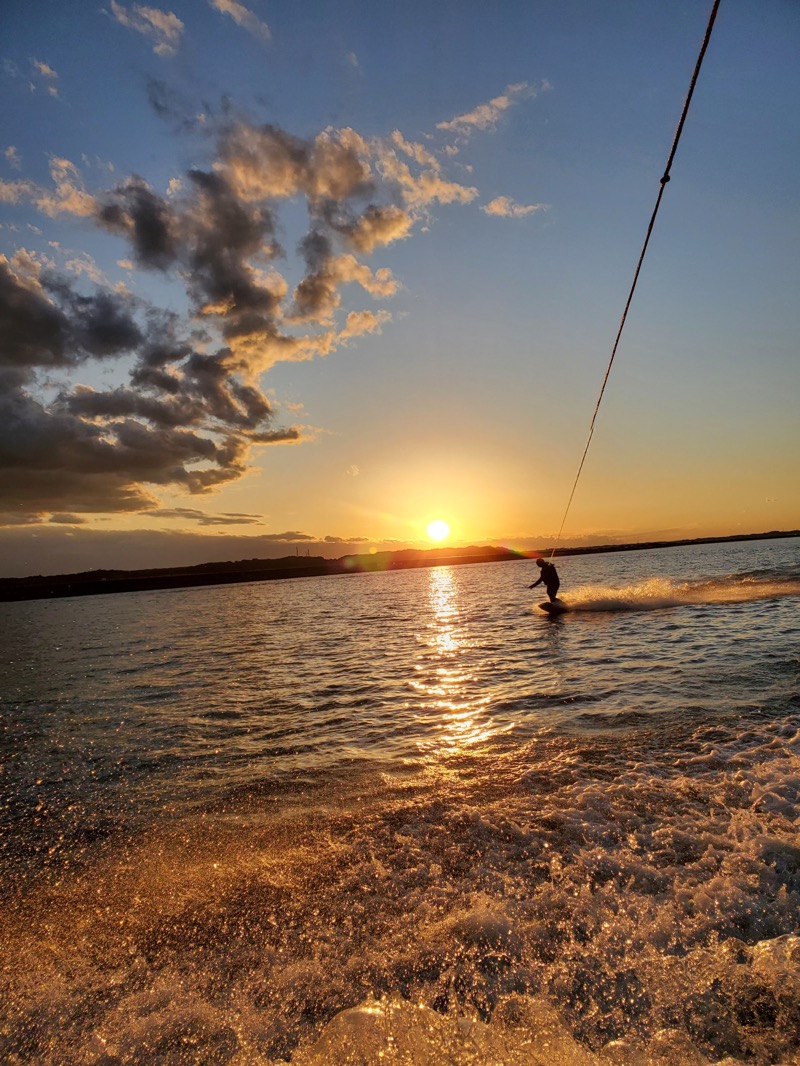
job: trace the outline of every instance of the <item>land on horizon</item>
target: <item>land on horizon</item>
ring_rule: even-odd
[[[316,577],[476,563],[516,561],[554,554],[559,557],[707,544],[796,537],[800,535],[800,529],[734,535],[571,547],[544,546],[537,551],[521,551],[498,546],[441,547],[346,555],[336,559],[305,555],[270,559],[254,559],[210,562],[192,566],[130,570],[94,570],[69,574],[0,579],[0,602],[197,587],[201,586],[306,577]]]

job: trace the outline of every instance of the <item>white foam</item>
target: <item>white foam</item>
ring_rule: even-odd
[[[758,577],[735,575],[728,575],[710,580],[682,582],[664,577],[655,577],[621,587],[590,585],[583,585],[567,590],[560,598],[571,611],[596,612],[660,610],[671,607],[729,603],[742,603],[800,595],[800,579],[789,577],[777,578],[773,576]]]
[[[18,914],[6,910],[4,931],[10,957],[21,960],[14,982],[9,1031],[25,1035],[32,1062],[94,1062],[101,1053],[127,1061],[246,1061],[285,1062],[302,1043],[297,1063],[394,1062],[618,1064],[792,1060],[800,1032],[800,841],[797,822],[798,722],[795,718],[730,732],[702,727],[666,747],[631,737],[623,752],[611,741],[543,737],[486,765],[477,757],[456,775],[392,784],[387,776],[359,778],[342,804],[315,806],[311,798],[245,816],[231,809],[227,819],[184,821],[28,900]]]

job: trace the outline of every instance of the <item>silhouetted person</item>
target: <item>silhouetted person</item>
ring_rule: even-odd
[[[560,586],[560,580],[555,565],[540,558],[536,558],[536,563],[540,568],[540,578],[528,587],[532,589],[543,583],[545,586],[550,602],[556,601],[558,591]]]

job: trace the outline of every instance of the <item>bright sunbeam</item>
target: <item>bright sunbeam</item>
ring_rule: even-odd
[[[450,535],[450,527],[448,523],[440,519],[429,522],[427,529],[427,535],[433,541],[442,541]]]

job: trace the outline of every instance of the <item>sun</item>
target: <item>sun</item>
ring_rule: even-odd
[[[433,541],[442,541],[448,537],[450,533],[450,526],[445,520],[437,519],[429,523],[427,527],[427,535]]]

